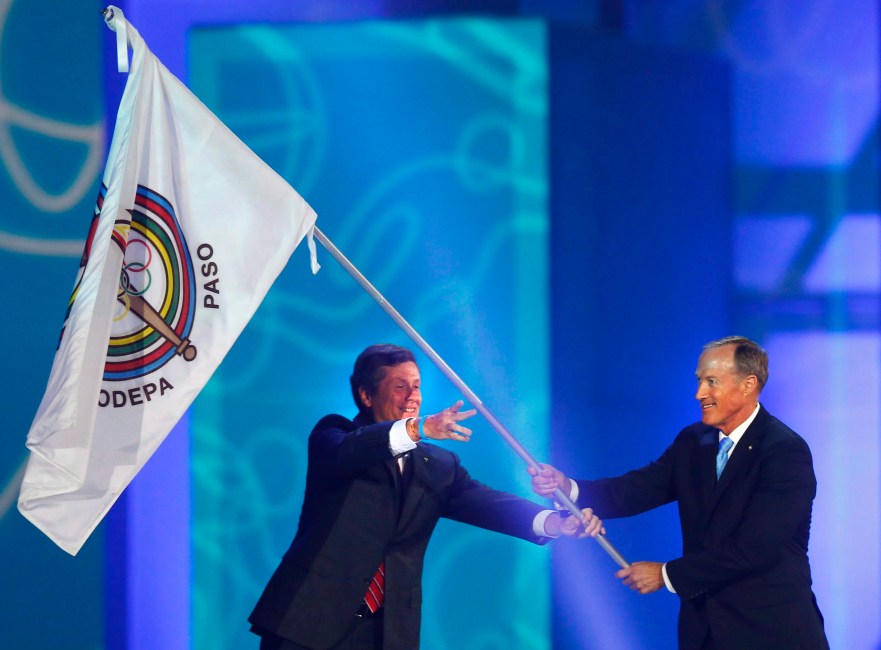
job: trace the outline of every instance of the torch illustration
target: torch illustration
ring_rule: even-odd
[[[181,339],[165,321],[161,316],[141,295],[128,293],[120,290],[118,297],[119,302],[126,306],[126,300],[130,310],[177,347],[176,353],[188,361],[196,359],[197,349],[188,339]]]

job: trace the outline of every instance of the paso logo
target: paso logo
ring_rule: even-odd
[[[176,359],[192,363],[199,353],[191,337],[197,313],[197,280],[192,257],[172,204],[164,197],[147,187],[139,186],[129,220],[117,222],[112,235],[113,241],[124,253],[116,299],[116,306],[103,377],[105,383],[99,395],[99,406],[117,408],[140,405],[164,395],[175,387],[158,371]],[[211,260],[214,251],[208,243],[197,246],[197,256],[204,262],[201,266],[202,276],[215,278],[204,285],[205,294],[201,307],[219,310],[217,264]],[[106,192],[102,186],[81,265],[80,277],[86,265]],[[79,279],[69,305],[76,301]]]

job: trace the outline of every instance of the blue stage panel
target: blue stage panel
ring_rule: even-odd
[[[554,462],[569,475],[584,479],[613,476],[655,460],[683,426],[700,418],[694,398],[694,370],[703,342],[729,334],[728,296],[731,268],[729,77],[726,65],[713,59],[635,45],[585,30],[558,28],[551,31],[551,206],[552,438]],[[643,597],[621,586],[612,574],[619,568],[597,545],[558,545],[554,550],[554,648],[675,649],[678,598],[665,592]],[[674,505],[631,519],[606,522],[610,540],[629,561],[665,561],[681,555],[678,517]]]

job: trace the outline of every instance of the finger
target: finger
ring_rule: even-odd
[[[591,524],[587,525],[581,535],[583,537],[594,537],[594,538],[598,535],[599,531],[595,523],[593,521]]]
[[[450,413],[457,413],[462,406],[463,406],[464,402],[463,400],[457,400],[452,406],[447,409]]]
[[[601,519],[595,517],[592,523],[591,528],[591,536],[595,537],[601,534],[604,534],[604,528]]]
[[[476,409],[469,409],[471,410],[456,413],[455,418],[458,421],[464,420],[474,416],[478,413]]]
[[[593,522],[585,528],[581,535],[583,537],[590,537],[595,538],[599,533],[599,529],[596,523]]]
[[[585,528],[588,529],[592,526],[595,526],[598,518],[594,517],[593,512],[591,508],[583,508],[581,511],[581,520]]]
[[[470,441],[470,434],[460,434],[456,432],[447,430],[445,431],[443,436],[437,439],[460,441],[458,442],[466,442]]]

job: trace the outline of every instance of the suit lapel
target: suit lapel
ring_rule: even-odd
[[[710,427],[701,437],[699,443],[697,466],[695,469],[698,475],[697,483],[700,487],[701,497],[704,503],[709,507],[716,486],[715,465],[715,458],[718,447],[718,431]]]
[[[400,492],[401,488],[401,478],[399,468],[397,463],[397,459],[393,458],[392,459],[386,460],[382,463],[392,483],[397,491]]]
[[[714,506],[731,483],[754,462],[758,455],[757,451],[765,429],[766,412],[761,407],[759,412],[738,443],[734,448],[724,469],[711,494],[710,509]],[[714,460],[711,466],[715,467]],[[712,473],[715,477],[715,469]]]
[[[390,458],[381,462],[384,469],[380,470],[377,465],[375,469],[372,466],[368,471],[372,474],[380,475],[387,472],[388,478],[395,489],[400,493],[400,473],[398,469],[397,462],[394,458]],[[370,417],[362,413],[358,413],[353,420],[355,427],[359,428],[375,424],[375,421]]]
[[[404,500],[398,526],[399,530],[404,527],[418,510],[418,506],[424,495],[429,475],[432,470],[433,457],[419,444],[416,449],[410,452],[407,462],[411,466],[407,468],[410,480],[406,483],[404,493]]]

